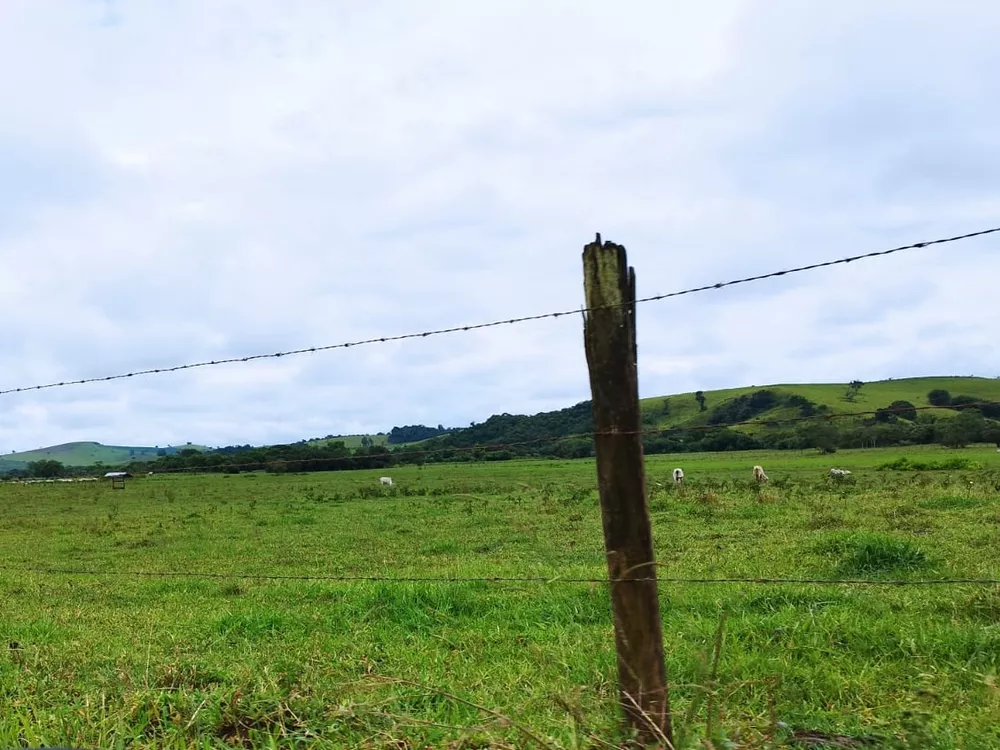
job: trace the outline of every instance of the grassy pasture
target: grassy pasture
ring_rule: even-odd
[[[588,578],[606,576],[592,460],[408,467],[390,471],[398,487],[383,491],[374,471],[288,475],[166,476],[136,479],[124,492],[94,485],[0,485],[0,746],[73,743],[87,747],[604,747],[614,736],[615,661],[606,585],[581,583],[415,583],[255,580],[241,574]],[[873,738],[874,747],[993,748],[1000,746],[1000,588],[983,586],[893,587],[663,583],[660,592],[675,721],[692,742],[711,728],[747,747],[789,746],[794,736]],[[930,448],[810,454],[711,454],[649,457],[650,504],[662,577],[1000,578],[1000,454],[985,448],[950,451]],[[984,465],[980,471],[875,471],[876,466],[902,456],[930,461],[969,457]],[[716,682],[709,680],[712,645],[722,612],[727,616]],[[773,482],[761,492],[750,483],[750,466],[763,463]],[[831,465],[853,469],[853,482],[835,485],[824,474]],[[684,466],[688,484],[680,490],[668,485],[673,466]],[[173,577],[128,575],[138,571],[183,573]],[[232,574],[233,578],[201,578],[198,573]],[[43,566],[61,573],[25,572]]]

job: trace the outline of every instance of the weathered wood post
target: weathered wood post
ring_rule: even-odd
[[[613,611],[619,680],[619,692],[627,724],[636,730],[640,743],[672,746],[673,740],[650,521],[646,495],[638,394],[635,306],[635,271],[627,266],[625,247],[609,242],[602,244],[599,233],[595,242],[586,245],[583,252],[585,298],[584,337],[591,386],[598,482]]]

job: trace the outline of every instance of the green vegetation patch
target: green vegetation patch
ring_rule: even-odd
[[[524,460],[496,463],[395,467],[391,491],[378,485],[382,470],[256,476],[255,482],[217,475],[142,477],[116,491],[105,485],[0,483],[0,747],[59,745],[108,748],[271,747],[308,748],[492,747],[599,748],[617,742],[617,669],[601,517],[593,460]],[[967,457],[989,468],[912,474],[875,470],[901,451],[839,451],[834,465],[852,469],[855,484],[829,482],[830,457],[811,451],[692,454],[647,458],[665,654],[681,748],[735,745],[746,748],[803,747],[796,739],[873,738],[873,746],[976,750],[1000,747],[996,675],[1000,669],[1000,587],[694,583],[690,579],[862,579],[1000,578],[996,546],[999,455],[992,449],[911,448],[904,453],[913,462]],[[750,469],[765,465],[772,482],[756,487]],[[674,487],[669,474],[677,464],[685,469],[685,486]]]
[[[861,576],[872,577],[928,570],[932,567],[930,558],[923,550],[909,540],[868,532],[831,535],[815,544],[814,551],[820,554],[834,557],[837,561],[835,575],[839,577]]]
[[[879,464],[876,468],[880,471],[932,471],[953,470],[969,471],[983,469],[982,464],[978,461],[962,457],[958,457],[940,460],[915,460],[908,457],[901,457],[890,461]]]

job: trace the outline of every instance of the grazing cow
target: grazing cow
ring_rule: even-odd
[[[380,481],[381,485],[386,486],[392,486],[393,484],[392,479],[389,477],[381,477],[379,481]]]
[[[762,484],[767,482],[768,478],[763,469],[760,465],[755,465],[753,468],[753,473],[754,477],[758,484]]]
[[[675,468],[672,473],[674,483],[678,485],[682,485],[684,478],[684,471],[680,468]]]
[[[831,477],[838,478],[843,478],[852,474],[852,472],[845,469],[831,468],[829,473]]]

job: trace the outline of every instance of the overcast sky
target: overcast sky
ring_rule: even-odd
[[[1,0],[0,28],[0,389],[359,339],[578,307],[582,302],[581,249],[595,234],[626,245],[642,296],[1000,225],[1000,6],[987,2],[739,0],[489,0],[438,2],[298,0]],[[534,413],[589,399],[580,317],[573,316],[475,332],[0,397],[0,452],[84,439],[116,444],[260,444],[418,423],[463,426],[498,412]],[[641,306],[638,315],[641,396],[755,384],[955,374],[1000,375],[996,341],[1000,325],[1000,237],[995,236]]]

